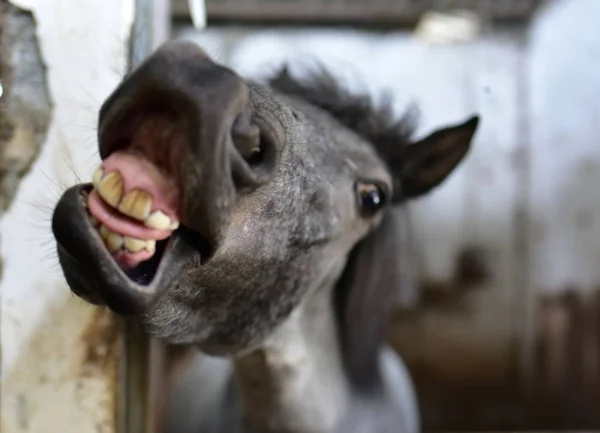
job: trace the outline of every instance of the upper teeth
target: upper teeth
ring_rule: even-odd
[[[139,189],[135,189],[128,192],[121,200],[118,206],[118,210],[123,213],[141,221],[146,220],[150,215],[152,204],[152,196],[148,193]]]
[[[102,167],[98,167],[93,174],[93,183],[98,193],[106,203],[117,209],[122,213],[130,217],[143,222],[147,227],[162,230],[173,230],[177,229],[179,225],[179,221],[173,221],[163,212],[159,210],[151,212],[153,200],[151,194],[140,189],[134,189],[124,194],[124,180],[119,171],[112,171],[105,174]]]
[[[114,171],[109,173],[108,173],[100,179],[100,181],[96,187],[101,197],[110,205],[116,208],[118,205],[123,195],[124,187],[124,179],[118,171]]]

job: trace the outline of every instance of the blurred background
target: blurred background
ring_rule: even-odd
[[[216,59],[249,78],[263,78],[285,63],[298,75],[317,62],[325,64],[350,90],[371,92],[375,99],[391,94],[399,116],[414,102],[421,112],[418,136],[478,112],[483,120],[467,160],[439,190],[410,206],[411,277],[388,337],[407,363],[416,384],[425,431],[542,430],[600,430],[600,129],[600,0],[206,0],[191,7],[187,0],[1,0],[0,5],[0,198],[2,375],[0,408],[2,432],[93,432],[140,431],[131,426],[146,424],[146,431],[160,432],[193,377],[193,363],[180,363],[180,353],[143,338],[103,310],[91,308],[70,295],[57,266],[49,226],[52,206],[65,185],[90,176],[97,162],[95,135],[97,109],[133,61],[167,38],[187,38],[198,42]]]

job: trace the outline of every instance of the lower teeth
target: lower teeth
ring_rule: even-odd
[[[105,244],[110,253],[115,253],[119,251],[124,251],[132,253],[136,253],[144,250],[149,252],[154,253],[156,245],[156,240],[144,240],[120,235],[111,231],[105,225],[100,225],[97,229]]]
[[[109,252],[113,254],[119,251],[134,253],[136,253],[144,250],[149,252],[154,253],[156,246],[156,240],[145,240],[121,235],[111,231],[105,226],[100,224],[97,218],[92,215],[88,212],[88,216],[92,225],[96,228]],[[87,193],[81,197],[85,200],[87,200]]]

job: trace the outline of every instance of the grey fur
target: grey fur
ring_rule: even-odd
[[[443,129],[416,143],[410,137],[409,121],[394,120],[389,110],[376,110],[367,98],[344,93],[330,77],[316,74],[310,82],[296,81],[285,73],[266,84],[244,82],[234,72],[213,63],[204,52],[187,41],[166,44],[124,81],[102,107],[100,123],[100,152],[105,158],[123,137],[129,138],[157,115],[146,107],[159,107],[158,116],[170,116],[179,127],[168,142],[155,141],[137,150],[180,181],[183,228],[177,231],[153,280],[147,286],[119,271],[85,224],[72,192],[67,192],[56,209],[53,225],[63,268],[73,291],[88,300],[109,305],[114,311],[136,313],[149,333],[172,343],[197,345],[203,352],[232,360],[236,379],[227,383],[216,371],[212,387],[218,409],[203,412],[198,432],[301,433],[418,432],[419,420],[412,385],[402,364],[385,344],[385,328],[395,299],[403,283],[399,264],[405,251],[400,235],[403,202],[429,192],[443,181],[466,155],[478,122],[477,118],[450,128]],[[359,184],[379,189],[382,206],[376,210],[360,199]],[[257,144],[260,129],[262,158],[255,162],[247,151]],[[186,433],[179,424],[172,432]]]

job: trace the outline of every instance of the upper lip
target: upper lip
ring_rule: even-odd
[[[52,220],[52,229],[58,245],[58,252],[61,263],[68,262],[69,266],[64,266],[65,275],[70,285],[84,284],[89,287],[78,287],[74,292],[93,293],[93,298],[99,298],[118,314],[141,314],[148,311],[170,285],[174,279],[193,258],[199,257],[199,252],[176,232],[170,238],[152,281],[145,286],[132,281],[111,257],[89,219],[81,197],[82,190],[91,190],[92,184],[80,184],[67,190],[56,205]],[[70,275],[75,264],[81,271],[85,271],[86,275]]]

